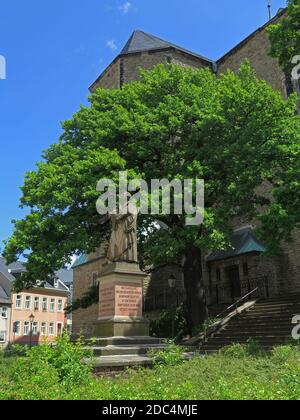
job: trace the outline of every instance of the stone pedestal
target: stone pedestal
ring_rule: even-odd
[[[99,314],[98,320],[95,326],[95,336],[100,337],[130,337],[149,336],[149,322],[143,318],[143,282],[147,275],[140,270],[138,264],[124,263],[111,263],[106,266],[101,274],[100,283]]]

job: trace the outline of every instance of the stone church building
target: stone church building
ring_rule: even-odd
[[[218,75],[230,69],[236,72],[244,60],[249,59],[259,78],[266,80],[273,88],[281,92],[285,98],[295,90],[299,93],[299,86],[293,86],[291,78],[284,74],[276,61],[269,56],[270,45],[266,28],[284,15],[285,10],[281,9],[273,19],[247,37],[218,60],[214,61],[154,36],[138,30],[134,32],[121,52],[90,87],[92,93],[98,88],[121,89],[124,84],[139,79],[139,68],[149,69],[160,63],[171,63],[198,69],[206,67]],[[233,249],[227,251],[213,252],[207,255],[203,264],[208,302],[212,305],[231,303],[257,288],[259,296],[267,297],[300,290],[300,231],[294,233],[294,242],[284,245],[282,254],[275,258],[268,258],[263,255],[266,249],[263,244],[258,241],[253,232],[254,224],[250,225],[248,221],[239,221],[232,238]],[[159,311],[184,300],[183,276],[179,266],[168,266],[157,268],[149,278],[144,287],[146,311]],[[74,300],[80,299],[92,285],[97,283],[103,266],[107,262],[103,247],[93,254],[80,256],[74,265]],[[93,305],[87,309],[74,311],[73,318],[74,334],[83,331],[87,335],[93,335],[93,321],[97,320],[99,306]],[[175,280],[175,287],[170,289],[171,279]]]

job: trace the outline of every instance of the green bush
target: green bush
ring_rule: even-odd
[[[185,349],[182,347],[176,345],[171,341],[167,341],[166,344],[167,347],[165,349],[157,350],[153,350],[149,352],[149,356],[153,358],[154,360],[154,366],[175,366],[181,363],[183,363],[184,359],[184,355]]]
[[[76,385],[81,385],[88,384],[91,378],[91,365],[82,362],[84,358],[92,358],[92,353],[84,347],[80,341],[72,344],[69,335],[66,334],[56,339],[54,345],[50,346],[45,344],[31,349],[25,347],[25,355],[17,358],[12,365],[10,378],[11,380],[10,399],[17,397],[23,399],[43,399],[43,396],[47,395],[51,398],[60,398],[61,394],[58,385],[62,385],[64,392],[66,392]]]
[[[265,353],[262,349],[258,343],[252,340],[248,340],[247,344],[241,345],[243,344],[234,344],[223,348],[220,353],[227,357],[235,358],[240,359],[245,358],[250,356],[255,357],[262,357],[266,354]]]
[[[188,331],[187,314],[187,310],[186,305],[182,304],[175,309],[163,310],[158,320],[152,320],[150,324],[150,332],[152,336],[164,338],[170,338],[178,340],[182,338],[187,335]],[[174,321],[175,333],[175,337],[172,337],[172,325]]]

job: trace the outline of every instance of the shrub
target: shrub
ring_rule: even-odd
[[[174,339],[179,340],[185,336],[188,331],[187,314],[187,310],[186,305],[182,304],[175,309],[166,310],[161,313],[160,317],[156,320],[152,320],[150,324],[150,331],[151,335],[164,338],[167,338],[172,336],[172,324],[174,321],[175,333],[175,337],[172,337]]]
[[[227,357],[235,358],[239,359],[248,357],[250,356],[255,357],[262,356],[265,354],[262,349],[258,343],[252,340],[248,340],[247,344],[241,345],[243,344],[234,344],[226,347],[221,350],[221,354]]]
[[[185,349],[182,347],[176,345],[171,341],[167,341],[166,343],[167,347],[165,349],[157,350],[152,350],[149,352],[149,356],[153,358],[154,358],[154,366],[175,366],[181,363],[183,363],[184,359],[184,355]]]
[[[61,394],[61,387],[66,392],[76,385],[82,385],[87,384],[91,378],[91,365],[82,362],[86,358],[92,358],[92,353],[83,346],[81,341],[72,344],[69,335],[66,334],[56,339],[54,345],[50,346],[45,344],[29,349],[25,348],[25,357],[20,357],[14,361],[11,376],[12,383],[11,392],[11,399],[16,395],[22,399],[42,399],[44,395],[49,395],[50,399],[55,398],[60,398]]]

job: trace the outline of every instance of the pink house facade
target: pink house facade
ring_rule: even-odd
[[[35,345],[43,343],[50,343],[54,341],[57,336],[60,336],[67,325],[67,319],[64,311],[67,305],[68,294],[67,290],[54,289],[45,287],[46,288],[37,288],[18,294],[12,294],[12,301],[10,339],[10,343],[19,344]]]
[[[2,294],[6,293],[10,305],[6,304],[7,309],[5,323],[5,332],[3,327],[4,321],[0,323],[2,338],[5,337],[6,341],[2,346],[3,348],[9,344],[17,344],[33,346],[44,343],[51,343],[67,329],[70,333],[69,325],[65,310],[69,303],[70,293],[70,288],[60,279],[69,274],[69,270],[60,270],[53,280],[41,281],[37,287],[23,291],[19,293],[14,293],[13,288],[13,283],[26,269],[23,263],[17,263],[7,266],[4,259],[0,257],[0,283]]]

